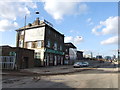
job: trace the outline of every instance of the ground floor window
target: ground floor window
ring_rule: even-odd
[[[49,53],[45,53],[44,61],[44,65],[47,66],[52,66],[63,65],[64,61],[63,59],[65,58],[63,58],[64,56],[56,54]]]
[[[40,59],[41,53],[40,52],[36,52],[34,56],[35,56],[36,59]]]

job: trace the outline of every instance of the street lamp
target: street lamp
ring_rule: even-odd
[[[39,11],[36,11],[36,14],[39,14]]]

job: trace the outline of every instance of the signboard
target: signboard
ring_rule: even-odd
[[[64,55],[64,52],[62,52],[50,49],[46,49],[46,52],[51,53],[59,54]]]
[[[65,58],[68,59],[69,57],[69,55],[65,55]]]
[[[16,52],[9,52],[9,55],[12,56],[16,56]]]
[[[44,19],[44,22],[52,27],[54,26],[51,24],[51,23]]]
[[[46,27],[41,27],[37,28],[33,28],[25,31],[25,42],[30,41],[44,40],[45,28]]]

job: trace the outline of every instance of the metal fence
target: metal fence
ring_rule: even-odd
[[[13,70],[15,67],[15,56],[0,56],[0,69],[6,69]]]

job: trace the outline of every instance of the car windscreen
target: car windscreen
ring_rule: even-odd
[[[80,62],[76,62],[75,64],[80,64]]]

